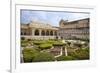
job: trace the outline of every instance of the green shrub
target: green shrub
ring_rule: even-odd
[[[78,43],[74,43],[74,45],[80,48],[82,47],[82,44]]]
[[[71,42],[66,41],[68,42],[67,43],[70,47]]]
[[[21,40],[21,47],[26,47],[28,45],[28,41],[26,40]]]
[[[52,44],[43,44],[39,45],[39,48],[42,50],[46,49],[50,49],[52,46]]]
[[[32,41],[32,39],[27,39],[27,41]]]
[[[22,52],[23,52],[23,56],[24,62],[32,62],[32,60],[37,54],[39,52],[34,49],[30,48],[25,48]]]
[[[21,37],[21,40],[25,40],[25,37]]]
[[[34,41],[32,42],[36,45],[39,45],[45,43],[45,41]]]
[[[28,44],[22,43],[21,42],[21,47],[26,47],[27,45]]]
[[[78,59],[78,60],[82,60],[89,59],[89,49],[78,49],[80,50],[76,50],[75,52],[69,54],[69,55],[74,57]]]
[[[54,61],[55,60],[54,55],[53,57],[50,53],[44,52],[40,52],[42,53],[39,53],[33,58],[32,62],[43,62],[50,61]]]
[[[21,43],[27,43],[29,41],[25,40],[21,40]]]
[[[57,42],[52,45],[54,46],[64,46],[66,44],[61,42]]]
[[[59,61],[64,61],[71,60],[75,60],[77,59],[71,56],[61,56],[56,58],[58,62]]]
[[[51,44],[53,44],[58,41],[52,40],[47,40],[46,43]]]

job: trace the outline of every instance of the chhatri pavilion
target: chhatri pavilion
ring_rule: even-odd
[[[32,21],[31,23],[27,24],[21,24],[21,37],[24,37],[26,39],[42,39],[40,40],[47,39],[53,39],[57,38],[58,34],[57,31],[58,33],[58,27],[50,26],[52,25],[48,24],[37,22]]]

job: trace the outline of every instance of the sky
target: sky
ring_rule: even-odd
[[[45,23],[49,24],[53,26],[59,26],[59,23],[61,19],[71,21],[80,19],[89,18],[89,14],[87,13],[81,13],[67,12],[63,12],[59,11],[61,12],[49,11],[41,11],[27,10],[21,10],[21,23],[22,23],[26,24],[32,22],[30,21],[34,21],[38,22]]]

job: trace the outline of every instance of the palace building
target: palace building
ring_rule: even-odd
[[[46,24],[38,22],[36,22],[32,21],[31,23],[27,24],[21,24],[21,37],[24,37],[26,39],[38,39],[42,40],[47,39],[55,39],[57,37],[58,33],[56,32],[58,32],[58,28],[56,27],[51,26],[50,24]]]
[[[48,24],[37,22],[32,21],[31,23],[27,24],[21,24],[21,37],[24,37],[26,39],[38,39],[42,40],[47,39],[57,39],[55,38],[62,39],[77,39],[75,38],[84,39],[89,39],[89,18],[85,18],[87,19],[74,20],[74,21],[61,20],[59,23],[59,27],[55,27],[50,25],[51,24]]]
[[[59,24],[60,28],[59,29],[59,36],[63,39],[77,39],[75,38],[84,39],[89,39],[89,18],[85,18],[87,19],[82,19],[73,21],[61,20]]]

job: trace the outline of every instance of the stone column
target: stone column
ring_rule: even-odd
[[[47,31],[49,31],[49,35],[47,36],[50,36],[50,30]]]
[[[56,36],[59,36],[59,31],[56,31]]]
[[[53,36],[55,36],[55,31],[53,29]]]
[[[62,52],[62,50],[63,48],[61,46],[60,50],[61,48],[60,55],[64,54]]]
[[[47,30],[44,30],[45,34],[44,36],[47,36],[46,33]]]
[[[41,36],[41,29],[39,29],[39,36]]]
[[[32,36],[36,35],[35,34],[35,30],[33,28],[32,30]]]

